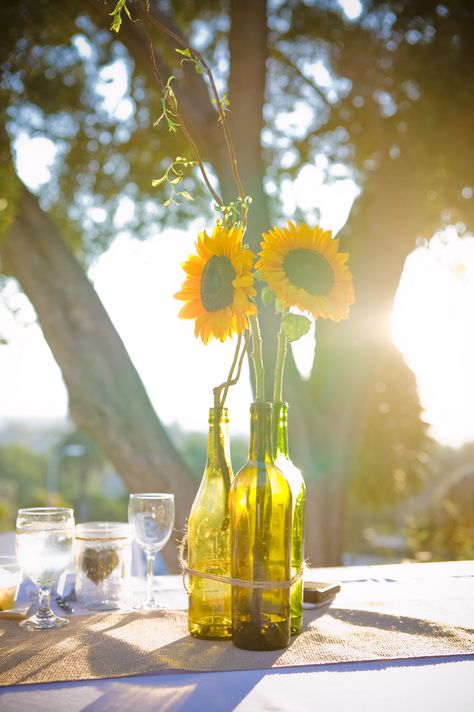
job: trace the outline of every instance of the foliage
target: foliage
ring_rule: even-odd
[[[472,200],[463,198],[462,189],[471,184],[471,167],[464,146],[471,144],[469,98],[472,94],[472,9],[462,2],[453,2],[446,11],[420,1],[397,3],[396,13],[388,3],[370,3],[357,21],[347,21],[336,3],[284,3],[269,7],[270,37],[265,153],[268,181],[273,184],[272,195],[278,195],[284,182],[297,176],[306,164],[319,163],[332,181],[353,171],[364,182],[402,157],[408,179],[415,170],[421,229],[428,234],[446,220],[470,222],[473,217]],[[46,0],[21,0],[6,7],[0,38],[4,52],[2,88],[8,130],[13,137],[22,131],[51,138],[59,148],[53,181],[41,189],[43,199],[62,221],[75,245],[80,239],[79,232],[89,236],[81,248],[88,254],[102,250],[119,230],[129,226],[137,236],[145,236],[150,221],[177,222],[208,210],[204,193],[194,181],[190,191],[200,204],[165,213],[157,206],[150,186],[157,165],[164,166],[183,153],[184,139],[178,131],[173,139],[152,129],[159,100],[152,78],[135,56],[132,78],[130,48],[124,25],[118,37],[96,27],[106,27],[107,15],[92,3],[70,3],[60,8]],[[208,2],[201,9],[208,28],[202,47],[214,65],[226,69],[221,59],[225,13],[220,2]],[[118,62],[126,69],[128,87],[124,95],[123,118],[118,118],[105,107],[94,78],[102,85]],[[313,115],[306,125],[292,129],[282,119],[304,100]],[[201,28],[199,19],[183,5],[176,4],[174,19],[185,33]],[[134,200],[134,215],[122,226],[116,215],[122,195]],[[329,89],[319,77],[316,64],[330,71],[335,80]],[[456,96],[456,110],[447,105],[445,96]],[[278,208],[273,220],[282,217]]]
[[[126,516],[126,507],[127,495],[123,487],[121,495],[111,498],[103,492],[105,458],[96,445],[84,434],[76,431],[67,434],[59,440],[49,453],[37,452],[29,447],[14,443],[0,447],[0,529],[9,530],[14,529],[17,510],[21,507],[46,506],[49,497],[47,491],[48,469],[53,467],[57,468],[59,491],[54,500],[55,506],[72,506],[78,513],[80,501],[87,497],[88,518],[123,520]],[[68,448],[71,444],[83,448],[79,456],[68,456]]]
[[[382,509],[395,506],[427,485],[432,476],[434,443],[428,434],[428,426],[423,420],[414,376],[406,367],[400,354],[394,350],[389,350],[381,361],[375,375],[372,392],[358,415],[358,426],[361,430],[360,445],[354,458],[351,476],[351,488],[355,500],[369,509]]]
[[[13,222],[16,215],[18,198],[20,190],[20,184],[13,167],[10,157],[10,150],[8,141],[8,137],[3,127],[0,127],[0,156],[5,160],[0,160],[0,184],[1,188],[0,203],[0,245],[7,234]],[[0,291],[3,288],[0,282]]]
[[[47,457],[43,454],[36,453],[23,446],[12,444],[0,448],[0,496],[9,505],[7,509],[7,521],[2,523],[2,528],[11,530],[18,506],[28,507],[36,505],[41,494],[45,497],[46,493],[47,463]]]
[[[175,435],[174,440],[184,460],[197,481],[200,482],[205,468],[207,443],[207,436],[202,433],[195,432],[181,433]],[[236,472],[246,463],[248,452],[248,444],[245,437],[231,437],[231,459],[234,473]]]
[[[114,486],[114,495],[104,492],[104,485],[113,472],[97,445],[81,431],[72,431],[59,439],[49,453],[39,453],[27,446],[13,443],[0,447],[0,531],[14,529],[17,512],[20,507],[45,506],[48,497],[46,486],[48,465],[55,453],[67,452],[65,448],[71,445],[81,445],[86,449],[80,457],[63,456],[58,462],[59,492],[55,500],[56,506],[72,506],[78,514],[81,495],[81,479],[87,475],[86,497],[89,521],[124,521],[126,517],[128,494],[123,487]],[[174,439],[181,454],[198,482],[202,478],[206,458],[206,434],[191,432],[187,433],[175,432]],[[242,437],[234,437],[231,442],[234,471],[238,470],[245,463],[247,454],[247,440]]]
[[[411,550],[415,552],[421,550],[427,552],[430,557],[436,560],[457,559],[472,559],[474,555],[474,445],[471,443],[458,450],[444,449],[438,453],[437,462],[436,483],[429,495],[410,515],[407,522],[407,536]]]

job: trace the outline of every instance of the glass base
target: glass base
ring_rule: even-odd
[[[143,612],[150,611],[165,610],[165,608],[155,602],[148,602],[146,601],[142,603],[134,605],[132,609],[136,611],[141,611]]]
[[[70,623],[69,619],[63,618],[51,613],[51,615],[45,616],[34,615],[19,624],[20,626],[29,630],[42,630],[54,628],[60,628]]]

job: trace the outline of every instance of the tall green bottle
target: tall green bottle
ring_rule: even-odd
[[[292,577],[298,572],[303,564],[304,558],[304,514],[306,494],[305,483],[300,470],[296,467],[289,457],[288,442],[288,404],[276,401],[273,405],[273,455],[275,463],[285,476],[290,486],[292,494]],[[291,587],[291,635],[297,635],[302,631],[303,618],[302,606],[303,600],[303,577]]]
[[[188,525],[188,550],[189,568],[217,575],[231,577],[230,547],[229,494],[233,474],[230,457],[227,408],[211,408],[209,412],[209,428],[206,466],[202,481],[191,510]],[[189,592],[188,627],[191,635],[198,638],[211,639],[231,638],[232,634],[232,620],[231,585],[190,574]]]
[[[272,457],[272,406],[268,403],[254,403],[251,407],[251,425],[248,463],[239,471],[232,484],[229,502],[232,539],[232,577],[250,582],[277,582],[288,581],[291,577],[291,538],[292,504],[290,487],[285,477],[276,466]],[[286,647],[290,641],[290,588],[249,588],[234,584],[232,590],[233,642],[236,647],[251,650],[274,650]]]

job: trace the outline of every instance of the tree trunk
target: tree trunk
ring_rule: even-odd
[[[71,415],[76,425],[97,440],[121,476],[131,492],[148,491],[171,491],[176,495],[176,529],[181,530],[191,506],[195,491],[195,482],[176,451],[155,413],[141,381],[122,342],[96,293],[80,266],[65,245],[55,226],[41,209],[35,197],[23,188],[16,219],[0,250],[4,270],[17,279],[36,310],[41,327],[61,370],[68,392]],[[164,552],[168,567],[176,569],[176,552],[169,546]]]
[[[345,246],[351,254],[349,263],[354,275],[356,302],[347,321],[337,324],[324,320],[317,324],[317,352],[310,381],[307,385],[314,408],[299,413],[299,425],[293,431],[296,450],[303,453],[303,467],[309,476],[308,517],[319,534],[308,537],[315,546],[308,549],[312,564],[332,565],[340,561],[344,542],[345,501],[352,465],[365,424],[369,399],[380,360],[391,346],[389,322],[393,301],[406,257],[415,244],[416,236],[421,233],[423,217],[418,209],[416,192],[407,180],[403,165],[388,160],[365,187],[364,192],[355,205],[343,235],[348,238]],[[305,419],[305,426],[301,428],[301,418]],[[309,438],[310,451],[306,446]]]
[[[231,110],[228,116],[241,176],[245,192],[252,197],[246,240],[255,254],[259,253],[262,233],[272,227],[268,199],[264,187],[266,169],[262,154],[261,133],[264,125],[263,110],[265,100],[267,45],[267,5],[265,0],[232,0],[231,5],[231,28],[229,37],[230,55],[229,93]],[[267,401],[273,399],[273,378],[276,353],[276,337],[279,321],[272,309],[264,309],[258,294],[259,319],[263,340],[263,355],[265,367],[265,389]],[[261,283],[256,283],[257,290],[261,289]]]

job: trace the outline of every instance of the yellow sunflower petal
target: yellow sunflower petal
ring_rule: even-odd
[[[195,300],[197,301],[188,302],[182,307],[179,313],[179,317],[184,319],[195,318],[200,315],[202,308],[199,301]]]

